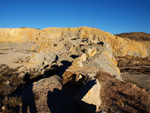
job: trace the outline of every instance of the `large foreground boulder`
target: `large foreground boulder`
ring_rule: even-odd
[[[84,80],[84,84],[80,84],[80,87],[81,87],[78,93],[74,96],[75,100],[75,101],[83,111],[88,113],[101,112],[112,112],[110,113],[119,112],[125,112],[130,113],[128,112],[135,113],[146,112],[150,112],[150,95],[144,90],[139,88],[135,85],[130,83],[127,83],[123,81],[118,79],[114,76],[107,72],[99,70],[99,71],[96,75],[85,81]],[[73,85],[68,82],[74,83],[73,86],[77,86],[79,86],[78,82],[76,81],[79,79],[68,79],[67,83],[66,84],[72,86]],[[87,74],[83,75],[82,73],[82,78],[87,77]],[[77,74],[74,73],[69,75],[76,76],[77,78]],[[67,76],[67,73],[64,73],[65,76]]]
[[[99,111],[99,106],[101,105],[100,92],[101,86],[98,80],[94,79],[90,81],[85,84],[79,91],[75,96],[75,98],[74,96],[75,100],[79,106],[84,112],[91,113],[95,113],[95,111]]]
[[[48,78],[42,79],[30,85],[24,90],[22,98],[22,107],[21,111],[23,112],[27,112],[28,109],[27,108],[29,107],[30,112],[39,112],[37,113],[44,112],[52,112],[48,109],[50,109],[47,103],[48,93],[48,92],[52,92],[57,89],[57,90],[61,90],[62,89],[61,78],[56,75],[55,75],[53,76],[52,76]]]

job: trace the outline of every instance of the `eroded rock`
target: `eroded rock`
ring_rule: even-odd
[[[95,77],[97,73],[99,70],[97,68],[91,67],[78,67],[70,66],[72,67],[68,67],[70,68],[66,70],[62,76],[63,76],[63,84],[65,84],[69,83],[70,85],[81,86],[87,82],[88,81]]]
[[[76,95],[76,101],[80,107],[85,112],[93,112],[98,111],[100,106],[102,112],[115,112],[115,110],[119,110],[122,112],[123,110],[137,112],[149,112],[149,95],[144,91],[143,91],[132,84],[125,83],[120,76],[120,71],[117,66],[117,62],[114,56],[127,56],[127,55],[144,58],[149,57],[150,49],[149,42],[143,41],[139,42],[127,39],[124,39],[106,32],[94,28],[82,27],[78,28],[46,28],[42,30],[29,28],[5,29],[0,29],[0,74],[1,74],[0,79],[1,83],[0,88],[1,95],[7,95],[15,91],[19,84],[23,82],[30,85],[30,90],[33,94],[33,98],[28,98],[27,97],[27,101],[31,99],[32,100],[35,96],[35,103],[37,107],[37,111],[42,112],[49,112],[49,110],[52,112],[59,112],[61,111],[70,113],[71,112],[76,113],[81,111],[74,103],[73,98]],[[57,104],[56,106],[49,102],[45,101],[47,98]],[[64,86],[62,86],[60,77],[56,76],[51,76],[56,74],[63,77],[62,82]],[[67,102],[67,108],[63,103],[59,104],[59,100]],[[69,104],[73,106],[69,110],[68,108]],[[139,63],[135,61],[134,65],[139,65]],[[69,90],[66,88],[66,86],[69,86]],[[78,92],[73,90],[79,90],[78,95],[77,93]],[[99,75],[96,74],[100,71]],[[56,94],[56,99],[51,97],[55,97]],[[116,108],[117,105],[120,109]],[[63,95],[64,99],[61,97]]]
[[[89,113],[95,113],[96,110],[96,112],[99,111],[99,106],[101,105],[100,92],[101,86],[98,80],[94,79],[90,81],[85,84],[75,96],[76,97],[74,97],[77,103],[84,112]]]
[[[96,49],[92,48],[94,49],[89,48],[87,51],[88,58],[89,57],[93,57],[96,53]]]

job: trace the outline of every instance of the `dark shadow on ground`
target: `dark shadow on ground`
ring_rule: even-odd
[[[95,113],[96,109],[96,106],[92,104],[88,104],[82,101],[81,101],[91,88],[96,84],[96,80],[90,80],[92,81],[88,81],[85,85],[81,87],[80,91],[76,94],[75,99],[76,103],[81,104],[79,105],[83,112],[88,113]]]
[[[64,60],[60,62],[63,64],[59,67],[60,71],[58,74],[58,77],[59,75],[62,79],[62,75],[66,70],[70,65],[71,67],[72,62],[66,61],[68,60]]]
[[[43,79],[45,77],[46,78],[56,74],[60,72],[60,67],[57,65],[52,65],[50,69],[45,71],[43,75],[42,74]]]
[[[59,67],[58,65],[52,65],[50,69],[46,70],[43,75],[40,75],[32,79],[29,78],[33,75],[29,75],[31,74],[27,72],[24,77],[23,81],[25,82],[23,83],[21,83],[11,95],[17,96],[21,96],[23,90],[30,85],[36,81],[41,80],[39,79],[47,78],[56,74],[60,77],[62,78],[62,75],[69,66],[71,66],[71,62],[67,61],[68,60],[64,60],[60,62],[63,64]],[[46,68],[48,65],[45,67]]]
[[[47,98],[47,102],[49,109],[51,113],[83,113],[79,108],[74,102],[74,99],[73,98],[76,93],[79,90],[75,89],[72,89],[68,87],[64,87],[62,90],[54,89],[53,93],[52,91],[51,93],[49,90]]]
[[[73,55],[69,56],[72,57],[74,59],[80,56],[78,55]]]
[[[30,113],[37,113],[36,104],[35,105],[34,95],[32,90],[33,84],[30,85],[24,90],[22,98],[22,113],[27,113],[28,108],[29,106],[29,109]]]
[[[82,87],[81,89],[79,88],[74,88],[64,85],[66,86],[63,86],[62,90],[54,89],[53,92],[48,91],[47,102],[48,106],[51,113],[95,113],[96,107],[95,105],[89,104],[86,103],[81,101],[81,100],[92,87],[95,83],[94,79],[93,81],[88,82],[87,87],[82,90]],[[80,91],[80,93],[78,96],[78,92]]]
[[[36,113],[37,111],[34,98],[34,95],[32,91],[33,84],[34,82],[44,78],[47,78],[51,76],[56,74],[61,77],[62,77],[62,75],[66,69],[70,66],[71,66],[71,62],[67,61],[68,60],[65,60],[61,61],[62,65],[60,67],[56,65],[52,65],[52,67],[48,70],[45,71],[43,75],[40,75],[35,78],[31,79],[30,77],[31,77],[30,73],[27,72],[24,77],[23,82],[18,86],[14,92],[9,95],[12,96],[22,97],[22,113],[27,113],[28,108],[29,106],[29,111],[32,113]],[[49,66],[48,65],[44,67],[46,68],[45,69]],[[59,103],[59,100],[58,101]],[[69,108],[69,105],[68,106]]]

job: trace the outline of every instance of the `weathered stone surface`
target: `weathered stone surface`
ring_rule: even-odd
[[[117,63],[112,55],[119,56],[124,56],[129,55],[134,56],[145,57],[149,56],[150,51],[150,47],[144,45],[149,45],[148,42],[138,42],[127,39],[125,39],[109,34],[111,33],[104,32],[95,28],[81,27],[77,28],[47,28],[42,30],[30,28],[3,29],[0,29],[0,43],[1,41],[0,48],[0,64],[5,64],[12,68],[22,67],[23,71],[31,70],[35,69],[39,70],[43,67],[47,65],[51,65],[54,60],[56,55],[58,56],[57,65],[63,65],[60,63],[62,60],[66,60],[72,63],[73,59],[69,56],[74,55],[80,56],[84,53],[86,54],[86,58],[92,59],[88,65],[94,65],[99,68],[106,70],[110,73],[114,74],[119,75],[119,71],[116,67]],[[79,59],[76,59],[72,64],[80,67],[84,67],[85,63]],[[108,63],[107,60],[110,60],[111,58],[112,63]],[[106,59],[100,60],[103,56]],[[95,61],[92,57],[96,58]],[[103,63],[106,66],[102,66]],[[101,52],[102,54],[98,56]]]
[[[79,57],[74,60],[73,59],[72,66],[79,67],[83,67],[83,63],[86,59],[86,55],[84,54],[82,55],[80,56],[82,57]]]
[[[6,29],[0,29],[0,42],[33,42],[38,44],[36,44],[39,49],[39,51],[45,51],[45,53],[48,49],[52,51],[53,50],[60,50],[64,49],[64,48],[63,44],[60,44],[56,46],[58,47],[53,47],[52,43],[53,44],[60,42],[61,39],[62,43],[67,43],[69,40],[71,43],[70,39],[76,39],[80,38],[82,39],[86,39],[88,43],[97,43],[100,41],[104,41],[108,43],[112,46],[114,54],[118,56],[124,56],[129,55],[134,56],[145,57],[149,56],[150,52],[150,46],[147,45],[150,45],[146,42],[139,42],[132,40],[121,38],[117,36],[111,35],[110,33],[102,31],[98,29],[94,28],[82,27],[78,27],[80,28],[46,28],[42,30],[35,29],[31,28],[26,28]],[[69,39],[65,38],[67,37],[71,38]],[[32,47],[35,48],[36,48],[36,46]]]
[[[42,79],[36,82],[35,82],[31,85],[34,85],[30,87],[32,87],[32,92],[34,96],[35,100],[35,102],[37,110],[38,113],[43,112],[42,110],[44,108],[45,109],[44,112],[49,112],[49,107],[47,103],[48,92],[52,92],[57,89],[57,90],[61,90],[62,89],[61,78],[56,75],[53,76],[48,78]],[[24,95],[24,98],[30,99],[29,97],[26,97],[26,95]],[[31,97],[31,99],[32,100],[28,100],[32,102],[33,101]],[[31,88],[27,89],[30,90],[30,89]],[[29,93],[29,91],[26,92]],[[43,106],[43,108],[42,107],[40,106]]]
[[[83,111],[87,112],[88,113],[95,113],[95,111],[99,111],[99,107],[101,103],[100,94],[101,85],[100,84],[98,80],[94,79],[90,81],[85,84],[75,96],[76,97],[74,97],[77,102]]]
[[[92,67],[78,67],[70,66],[72,67],[68,67],[70,68],[66,70],[63,75],[62,74],[63,79],[62,83],[65,84],[69,82],[70,85],[77,85],[78,87],[78,83],[80,87],[81,86],[91,79],[94,78],[99,70],[99,69]]]
[[[87,65],[91,65],[93,67],[97,67],[98,69],[106,71],[106,72],[111,73],[113,76],[117,76],[115,77],[121,80],[120,74],[120,70],[119,69],[115,63],[116,63],[115,59],[110,56],[109,56],[108,52],[104,52],[102,53],[98,56],[94,58],[89,62],[85,62],[85,67]]]
[[[73,90],[79,90],[77,102],[80,106],[85,112],[94,112],[98,110],[100,103],[103,113],[105,109],[109,111],[113,105],[113,100],[108,97],[114,97],[109,95],[113,94],[119,96],[119,100],[115,98],[118,106],[126,109],[127,105],[122,107],[118,103],[122,103],[122,99],[127,100],[121,95],[117,93],[118,89],[121,93],[130,95],[129,91],[134,92],[133,89],[143,93],[137,94],[134,93],[134,97],[144,95],[148,96],[142,91],[137,89],[137,87],[131,89],[132,85],[126,85],[130,87],[123,87],[127,84],[123,82],[120,76],[120,71],[117,65],[116,56],[131,56],[144,58],[150,56],[150,45],[149,41],[135,41],[118,37],[106,32],[94,28],[82,27],[78,28],[46,28],[41,30],[37,29],[28,28],[6,29],[0,29],[0,75],[0,81],[3,81],[0,87],[0,91],[5,91],[4,94],[9,94],[15,90],[22,82],[29,84],[33,90],[35,97],[41,98],[35,102],[38,107],[38,111],[43,112],[48,112],[47,104],[53,107],[49,107],[51,112],[58,112],[62,111],[65,113],[79,113],[80,109],[74,103],[73,98],[77,91]],[[137,102],[133,100],[135,104],[129,103],[133,105],[137,104],[138,109],[146,110],[142,105]],[[97,79],[100,81],[100,86],[96,79],[96,84],[90,85],[89,83],[93,81],[95,77]],[[62,82],[64,85],[63,87],[58,76],[51,76],[56,74],[63,78]],[[68,107],[63,104],[65,103],[59,103],[59,100],[67,102]],[[98,71],[102,72],[99,77],[96,76]],[[47,94],[49,102],[45,102]],[[68,108],[69,104],[73,106],[69,110]],[[110,104],[106,102],[107,99],[110,100]],[[13,85],[12,89],[10,89],[9,85]],[[69,86],[69,90],[66,88],[67,84]],[[120,83],[123,89],[120,90]],[[26,74],[28,76],[26,80],[25,78]],[[104,98],[99,98],[98,95],[99,95]],[[147,106],[143,100],[141,101]],[[114,94],[113,90],[117,91]],[[50,102],[53,101],[56,105]],[[139,64],[135,62],[135,65]],[[143,107],[140,108],[140,104]],[[44,78],[46,77],[51,77],[49,78]],[[4,85],[6,87],[1,87]],[[130,96],[128,100],[130,101]],[[97,101],[96,99],[101,99]],[[40,95],[41,97],[36,96]],[[15,73],[13,72],[15,69]],[[56,98],[52,98],[56,96]]]
[[[77,91],[68,87],[63,87],[61,82],[61,78],[59,76],[55,75],[41,80],[40,80],[34,83],[33,84],[32,93],[33,93],[36,106],[37,112],[39,113],[43,112],[50,113],[82,113],[82,112],[78,106],[74,103],[74,98],[73,98]],[[34,100],[30,100],[28,101],[32,101]],[[27,89],[30,90],[32,89]]]
[[[97,50],[97,51],[93,57],[88,57],[86,58],[84,53],[82,56],[75,59],[70,67],[65,72],[62,76],[63,76],[63,84],[64,84],[70,81],[72,83],[74,83],[74,81],[78,81],[78,77],[80,77],[83,79],[79,79],[85,82],[86,81],[85,78],[81,77],[81,75],[83,75],[87,77],[91,77],[91,78],[95,76],[97,71],[99,70],[103,70],[109,73],[111,73],[111,75],[116,77],[118,79],[122,80],[122,78],[120,76],[120,71],[117,66],[117,63],[112,53],[112,52],[111,48],[109,44],[106,43],[102,46],[101,46],[98,44],[91,45],[96,48],[93,50]],[[86,51],[88,51],[89,47],[87,44],[85,47],[83,45],[82,49]]]
[[[93,57],[96,53],[96,49],[92,48],[94,49],[89,48],[87,51],[88,58],[89,57]]]
[[[108,72],[111,73],[110,75],[117,78],[117,79],[122,80],[120,76],[119,69],[117,68],[115,59],[113,59],[113,56],[108,47],[105,50],[109,49],[107,50],[109,51],[102,51],[97,53],[97,56],[95,53],[95,56],[87,58],[83,63],[82,61],[83,65],[82,66],[74,65],[74,63],[66,70],[62,76],[63,76],[63,82],[64,86],[66,84],[70,86],[77,87],[81,87],[80,91],[79,92],[75,97],[76,100],[79,105],[84,112],[94,113],[94,112],[99,110],[99,107],[101,103],[100,95],[100,91],[101,87],[99,82],[97,80],[93,80],[96,76],[100,69],[105,71],[101,74],[104,76],[103,74]],[[76,58],[78,59],[82,58],[80,57]],[[90,66],[91,67],[86,67],[86,66]],[[76,62],[76,59],[75,60]],[[80,61],[81,63],[81,60]],[[110,66],[111,65],[113,66]],[[94,82],[95,81],[97,82]]]

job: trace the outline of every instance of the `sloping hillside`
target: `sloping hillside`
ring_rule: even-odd
[[[117,36],[125,38],[128,38],[132,40],[139,41],[150,41],[150,34],[142,32],[133,32],[129,33],[125,33],[117,34],[115,35]]]

